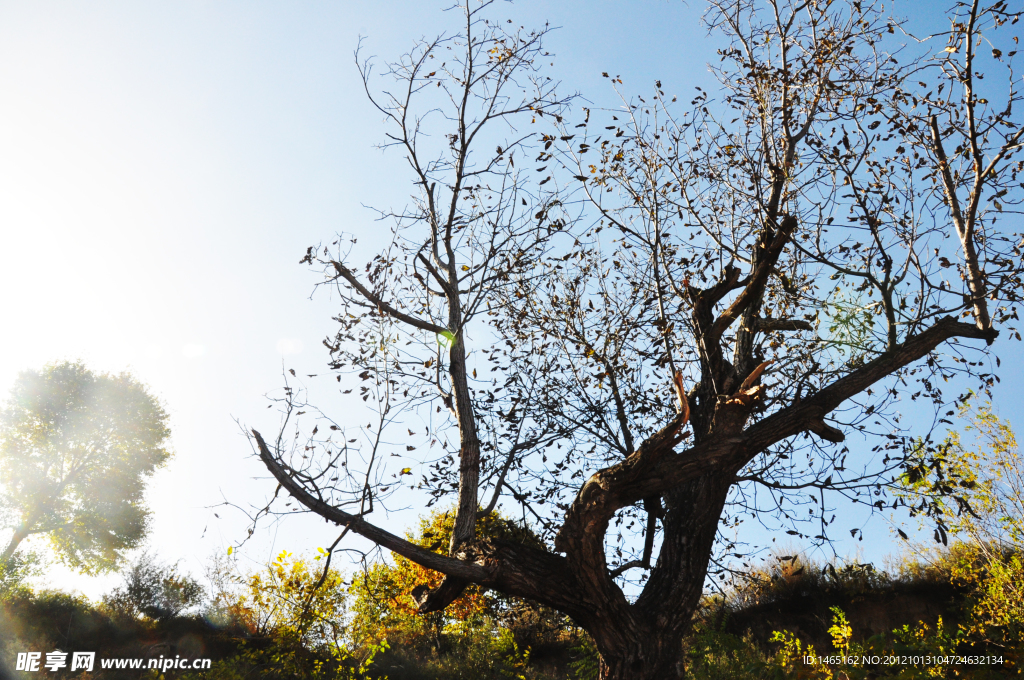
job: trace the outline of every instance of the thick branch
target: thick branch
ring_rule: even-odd
[[[443,610],[461,596],[469,582],[463,579],[447,575],[437,588],[432,589],[424,583],[413,588],[410,594],[417,603],[419,612],[424,614]]]
[[[943,317],[927,330],[908,338],[893,351],[885,353],[797,404],[771,415],[744,432],[743,447],[749,458],[777,442],[806,430],[815,431],[822,418],[845,401],[902,368],[926,356],[942,343],[954,337],[981,339],[991,342],[999,333],[993,329],[983,330],[974,325],[960,322],[954,317]]]
[[[838,439],[842,433],[823,424],[822,418],[846,400],[911,363],[926,356],[944,341],[957,337],[991,340],[998,334],[994,329],[985,331],[946,316],[927,330],[909,338],[893,352],[886,353],[802,401],[772,415],[741,433],[711,436],[692,448],[676,453],[673,448],[682,440],[678,437],[679,416],[642,444],[636,453],[617,465],[598,471],[584,485],[567,514],[565,523],[556,538],[556,547],[574,561],[573,551],[592,552],[603,546],[603,533],[614,512],[648,497],[659,495],[715,468],[725,471],[735,471],[773,444],[804,431],[810,430],[826,438]],[[727,420],[740,424],[752,406],[737,398],[729,401],[716,412],[716,419],[723,422],[722,432],[730,432]]]
[[[807,424],[807,429],[826,441],[834,443],[842,443],[845,439],[845,434],[840,430],[827,424],[822,420],[815,421],[813,420]]]
[[[257,443],[261,460],[275,478],[295,499],[317,514],[337,524],[349,527],[354,532],[426,568],[471,582],[482,583],[489,579],[489,571],[480,565],[441,555],[425,549],[367,522],[359,516],[347,513],[316,498],[291,476],[282,464],[273,456],[259,432],[251,430]]]
[[[758,332],[765,333],[779,331],[809,331],[813,330],[813,326],[808,322],[803,320],[785,319],[768,319],[762,318],[757,321],[755,329]]]
[[[783,219],[778,232],[770,243],[766,246],[766,251],[759,260],[757,266],[750,276],[749,281],[744,289],[714,323],[710,338],[705,338],[705,343],[716,342],[735,320],[752,304],[759,300],[767,280],[789,238],[797,226],[796,219],[790,215]]]

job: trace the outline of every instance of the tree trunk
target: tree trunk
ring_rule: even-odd
[[[15,531],[9,544],[2,555],[0,555],[0,565],[7,565],[20,544],[29,534],[27,529],[24,525],[20,525]]]
[[[705,474],[665,494],[666,510],[663,526],[664,535],[658,563],[652,571],[642,595],[629,608],[629,617],[606,615],[590,619],[588,628],[601,654],[600,680],[663,680],[680,677],[677,664],[681,660],[683,636],[690,630],[693,616],[699,604],[721,512],[730,487],[731,474]]]
[[[653,630],[630,641],[625,647],[612,652],[604,652],[601,657],[599,676],[600,680],[667,680],[679,677],[677,666],[681,652],[681,639],[667,639],[675,636],[664,636]]]

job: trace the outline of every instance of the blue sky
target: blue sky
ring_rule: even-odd
[[[297,264],[307,247],[343,230],[358,235],[365,256],[387,236],[366,206],[402,205],[411,185],[394,179],[402,159],[373,148],[383,135],[380,117],[365,100],[351,54],[363,34],[366,53],[396,58],[417,38],[439,34],[457,18],[441,11],[449,2],[398,0],[367,2],[18,2],[0,1],[0,271],[6,331],[0,336],[0,391],[5,391],[18,371],[63,358],[81,359],[96,370],[131,370],[163,400],[172,417],[174,460],[154,478],[148,496],[154,515],[151,547],[199,574],[207,557],[244,537],[246,522],[239,512],[211,507],[226,499],[241,505],[259,503],[273,488],[234,419],[270,430],[264,395],[280,386],[283,363],[301,374],[323,372],[327,354],[319,341],[333,330],[330,296],[312,293],[316,275]],[[714,42],[699,25],[703,4],[672,1],[536,0],[500,6],[496,11],[526,25],[559,25],[548,44],[556,56],[550,73],[600,106],[616,104],[601,71],[621,75],[628,94],[646,94],[659,78],[668,93],[686,95],[712,83],[704,63],[714,59]],[[309,551],[334,539],[321,523],[297,520],[268,531],[243,549],[246,560],[263,561],[275,550]],[[54,570],[55,583],[98,596],[117,578],[87,579]],[[1000,386],[1001,414],[1013,418],[1021,391]],[[932,3],[908,3],[903,13],[924,21]],[[874,544],[868,556],[884,554],[889,544]],[[391,520],[397,528],[413,518],[407,515]]]

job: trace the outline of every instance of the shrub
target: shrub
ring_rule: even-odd
[[[190,576],[179,572],[177,566],[159,563],[154,555],[144,552],[129,566],[123,576],[124,583],[103,598],[103,605],[115,618],[132,620],[143,616],[153,620],[165,621],[178,616],[187,610],[196,608],[203,602],[205,592],[202,586]]]

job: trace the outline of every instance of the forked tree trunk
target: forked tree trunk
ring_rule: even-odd
[[[629,607],[631,615],[627,621],[606,617],[591,619],[589,629],[601,654],[600,680],[667,680],[679,677],[678,665],[681,660],[683,638],[689,631],[700,600],[721,512],[730,486],[732,475],[718,472],[696,478],[665,494],[666,512],[663,523],[663,541],[660,555],[641,596]]]

